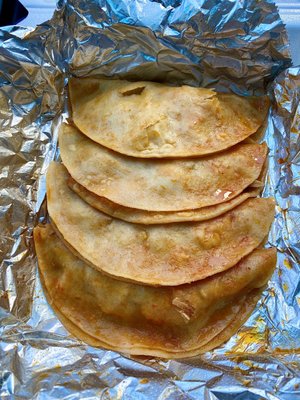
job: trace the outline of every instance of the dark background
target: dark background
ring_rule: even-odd
[[[2,0],[2,2],[0,0],[0,5],[1,9],[0,14],[0,26],[10,25],[14,25],[19,23],[22,20],[28,15],[28,10],[17,0]]]

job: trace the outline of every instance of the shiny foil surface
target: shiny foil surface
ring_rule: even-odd
[[[228,400],[300,400],[300,211],[300,68],[291,67],[286,33],[275,6],[270,0],[65,0],[60,2],[52,19],[33,30],[13,26],[0,29],[0,238],[1,242],[0,309],[0,399],[148,399],[171,400],[183,399]],[[69,336],[48,305],[41,290],[32,240],[32,229],[37,222],[47,218],[45,199],[45,172],[50,161],[59,155],[56,143],[57,129],[62,120],[68,117],[66,87],[69,76],[103,75],[132,79],[154,80],[211,87],[244,95],[268,93],[272,101],[265,138],[270,149],[268,174],[264,194],[276,198],[276,217],[267,243],[278,248],[278,263],[277,268],[254,313],[234,337],[222,347],[195,358],[178,361],[125,357],[117,353],[90,347]]]

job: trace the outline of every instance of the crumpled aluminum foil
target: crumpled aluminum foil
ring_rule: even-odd
[[[9,27],[0,29],[0,238],[1,242],[0,309],[0,399],[126,399],[287,400],[300,399],[300,265],[300,196],[300,68],[290,66],[286,33],[275,6],[270,0],[88,0],[61,0],[52,19],[33,30],[17,27]],[[59,154],[56,147],[57,128],[62,118],[67,117],[65,87],[70,74],[78,76],[93,75],[112,75],[124,78],[158,80],[210,87],[245,95],[268,92],[273,100],[265,138],[270,149],[269,172],[264,194],[274,196],[277,203],[276,217],[268,242],[278,248],[278,268],[252,316],[233,338],[223,346],[200,357],[179,361],[164,361],[148,358],[129,358],[113,352],[92,348],[69,336],[48,305],[43,295],[38,278],[31,234],[34,224],[46,217],[45,196],[45,172],[50,161]]]

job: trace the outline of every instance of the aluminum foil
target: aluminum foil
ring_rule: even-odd
[[[0,321],[0,399],[126,399],[285,400],[300,399],[300,265],[300,212],[300,68],[291,67],[285,30],[274,4],[267,0],[88,0],[61,0],[52,19],[33,30],[17,27],[1,28],[0,33],[0,223],[1,230]],[[223,346],[200,357],[179,361],[164,361],[148,358],[129,358],[114,352],[92,348],[69,336],[48,305],[43,295],[38,277],[32,239],[32,229],[39,219],[46,218],[45,195],[45,172],[50,161],[58,155],[56,143],[57,129],[62,119],[67,117],[65,87],[71,74],[77,76],[96,75],[117,76],[130,79],[145,79],[205,86],[246,95],[268,92],[273,101],[265,136],[270,150],[269,170],[264,195],[276,197],[276,217],[268,242],[278,248],[278,266],[254,313],[234,337]]]

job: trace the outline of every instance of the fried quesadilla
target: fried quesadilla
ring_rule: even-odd
[[[69,177],[68,182],[69,187],[84,200],[88,204],[106,214],[119,219],[129,222],[147,225],[189,221],[202,221],[214,218],[221,215],[237,206],[250,197],[256,197],[260,192],[261,188],[252,187],[247,190],[236,197],[224,203],[221,203],[216,205],[189,210],[168,212],[159,212],[135,209],[116,204],[105,198],[96,195],[77,183],[73,178]]]
[[[67,186],[68,173],[62,164],[51,163],[47,176],[47,188],[48,210],[52,221],[59,233],[75,252],[95,268],[121,279],[135,281],[152,285],[178,285],[199,280],[230,268],[259,245],[263,241],[267,234],[274,215],[274,203],[272,199],[249,199],[225,214],[221,216],[208,221],[200,222],[177,223],[164,225],[141,225],[133,224],[112,218],[88,205]]]
[[[208,350],[228,339],[233,334],[232,329],[237,329],[249,315],[253,309],[264,286],[274,270],[276,259],[276,251],[272,249],[260,249],[253,252],[229,270],[193,284],[175,287],[163,287],[157,288],[119,281],[91,268],[83,261],[75,256],[54,233],[50,225],[35,228],[34,233],[35,244],[39,262],[40,276],[49,302],[63,323],[74,335],[92,345],[104,347],[128,353],[177,358],[192,356]]]
[[[123,154],[142,158],[181,157],[196,156],[214,153],[228,148],[240,142],[257,131],[266,117],[269,106],[268,97],[242,97],[232,94],[217,93],[210,89],[186,86],[174,87],[163,84],[151,82],[130,82],[123,80],[108,80],[88,78],[71,78],[69,82],[69,89],[73,120],[76,126],[86,135],[99,144]]]
[[[63,124],[59,134],[59,142],[62,160],[72,177],[80,184],[88,190],[115,203],[126,207],[151,211],[180,211],[211,206],[225,202],[235,197],[258,178],[262,170],[267,153],[267,146],[263,144],[240,144],[225,152],[203,158],[183,160],[140,160],[118,154],[100,146],[80,133],[76,128],[69,125]]]

